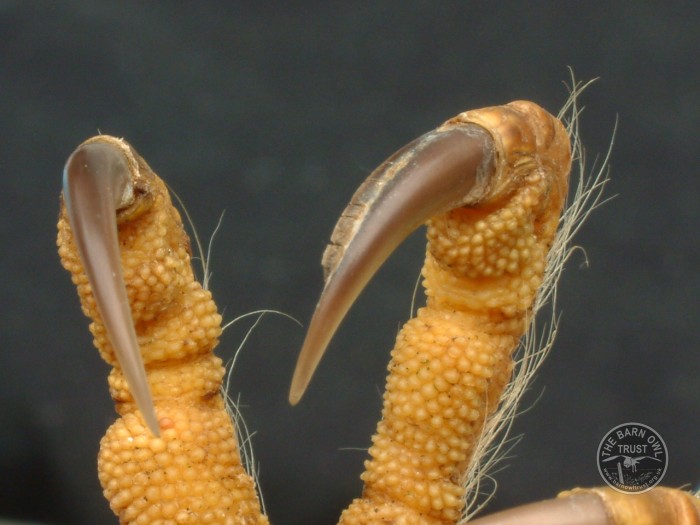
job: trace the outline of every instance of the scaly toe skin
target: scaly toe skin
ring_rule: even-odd
[[[101,136],[90,140],[86,144],[107,143],[124,148],[134,190],[132,201],[116,212],[118,239],[118,273],[123,274],[123,287],[139,354],[143,361],[158,420],[153,423],[160,431],[160,436],[149,430],[138,408],[133,381],[126,373],[114,335],[101,313],[104,309],[93,292],[101,285],[90,281],[85,272],[85,259],[90,257],[94,239],[79,253],[65,206],[60,211],[58,241],[61,260],[76,285],[83,310],[92,320],[90,328],[100,354],[114,369],[109,377],[110,391],[120,417],[109,429],[102,441],[98,461],[99,479],[112,508],[122,524],[221,524],[268,524],[256,495],[254,481],[242,465],[234,429],[220,392],[224,369],[220,359],[212,354],[221,333],[221,317],[209,291],[195,280],[191,265],[189,240],[183,228],[180,216],[172,204],[166,186],[129,145],[119,139]]]

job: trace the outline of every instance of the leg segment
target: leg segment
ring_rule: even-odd
[[[312,320],[292,386],[292,401],[299,400],[299,376],[307,378],[344,311],[374,270],[391,245],[408,233],[407,228],[373,228],[372,220],[392,226],[396,217],[410,217],[415,226],[428,220],[428,247],[423,274],[428,303],[399,333],[390,364],[382,414],[362,479],[365,483],[364,494],[343,513],[340,522],[347,525],[377,523],[433,524],[456,523],[465,507],[465,477],[489,415],[495,411],[511,375],[514,352],[532,317],[534,303],[546,272],[548,252],[553,242],[567,190],[571,158],[568,133],[559,121],[533,103],[519,101],[503,106],[463,113],[415,141],[385,162],[359,189],[338,224],[324,258],[328,282]]]
[[[109,376],[110,391],[120,417],[109,429],[102,440],[98,459],[99,478],[111,507],[123,524],[267,524],[267,519],[261,512],[253,480],[242,467],[234,428],[226,412],[220,389],[224,371],[221,360],[212,353],[221,332],[221,319],[210,292],[195,280],[191,266],[189,241],[177,211],[172,205],[166,186],[128,144],[112,137],[98,136],[84,143],[105,145],[120,162],[129,168],[132,190],[125,202],[117,204],[118,247],[116,265],[121,266],[130,310],[159,428],[159,438],[150,431],[132,395],[132,388],[120,365],[124,352],[115,352],[115,332],[126,330],[126,326],[106,327],[101,313],[109,311],[116,299],[112,295],[101,293],[101,282],[91,282],[85,272],[91,248],[103,241],[99,237],[77,242],[63,201],[58,226],[58,246],[62,264],[71,273],[85,314],[92,319],[90,328],[101,357],[114,367]],[[105,166],[85,166],[97,176]],[[86,246],[81,256],[77,245]]]

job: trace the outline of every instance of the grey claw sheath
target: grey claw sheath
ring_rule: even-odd
[[[124,154],[115,145],[97,142],[80,146],[69,158],[64,169],[63,191],[68,217],[77,247],[110,341],[136,403],[152,433],[158,437],[159,427],[134,328],[121,266],[117,229],[116,211],[133,201],[133,187],[128,162]]]
[[[294,405],[300,400],[330,340],[352,304],[381,265],[402,241],[429,218],[440,211],[471,202],[480,196],[492,170],[493,141],[488,132],[479,126],[472,124],[462,124],[452,127],[434,130],[413,141],[390,157],[372,173],[355,194],[336,226],[323,258],[325,273],[325,286],[313,316],[299,357],[290,388],[289,401]]]

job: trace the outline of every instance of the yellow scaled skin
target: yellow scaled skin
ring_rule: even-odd
[[[570,161],[569,139],[561,123],[533,103],[515,102],[508,105],[463,113],[443,126],[466,122],[482,125],[495,139],[495,170],[484,197],[476,203],[432,218],[428,224],[428,247],[423,273],[428,303],[399,333],[389,366],[383,412],[366,464],[364,493],[341,515],[341,524],[434,525],[458,522],[465,506],[465,474],[487,418],[496,408],[513,369],[512,354],[529,322],[536,297],[546,271],[546,259],[556,231],[566,190]],[[161,437],[152,436],[137,409],[107,337],[62,204],[58,225],[58,247],[63,266],[71,273],[84,313],[92,319],[90,329],[101,356],[114,368],[109,377],[110,392],[120,416],[103,437],[98,460],[99,477],[110,505],[122,524],[178,525],[219,524],[268,524],[256,496],[254,483],[241,464],[235,432],[219,392],[224,371],[220,360],[212,352],[221,333],[221,318],[209,292],[195,281],[191,266],[189,240],[163,183],[126,142],[100,135],[86,142],[111,142],[127,152],[129,167],[136,170],[134,202],[117,213],[122,264],[130,306],[158,417]],[[609,488],[575,489],[558,495],[591,494],[598,498],[611,525],[700,525],[700,499],[677,489],[658,487],[643,494],[621,494]],[[506,523],[521,523],[511,516]]]
[[[194,525],[207,524],[267,524],[268,520],[261,512],[253,481],[241,464],[235,432],[219,392],[224,372],[221,360],[212,353],[221,333],[221,318],[210,293],[195,280],[191,266],[189,240],[164,184],[129,145],[111,137],[101,136],[90,140],[112,142],[128,147],[141,175],[135,182],[137,196],[135,204],[118,213],[120,248],[125,281],[135,326],[159,421],[161,437],[157,438],[150,433],[135,405],[106,334],[74,242],[63,203],[58,224],[58,246],[62,264],[70,273],[77,288],[84,313],[92,319],[90,328],[101,357],[114,367],[109,376],[110,391],[120,417],[108,430],[101,443],[98,459],[99,478],[111,507],[122,524]]]
[[[562,124],[539,107],[529,102],[517,102],[504,106],[464,113],[449,122],[473,122],[489,130],[497,147],[496,172],[486,197],[476,205],[453,210],[429,220],[427,257],[422,271],[428,304],[400,330],[391,357],[382,413],[363,474],[364,492],[341,516],[341,525],[376,524],[420,525],[457,523],[465,504],[464,475],[487,416],[495,410],[514,366],[511,355],[528,325],[530,311],[545,271],[547,254],[554,237],[567,190],[570,161],[569,138]]]

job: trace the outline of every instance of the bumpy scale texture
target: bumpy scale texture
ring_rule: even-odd
[[[423,272],[428,304],[400,330],[391,357],[382,413],[365,465],[363,494],[343,513],[339,522],[345,525],[372,524],[428,525],[458,522],[465,504],[464,475],[487,416],[494,411],[512,372],[512,354],[527,326],[527,317],[545,272],[546,256],[555,234],[566,191],[570,160],[568,136],[562,124],[532,103],[513,103],[508,106],[464,113],[455,120],[482,124],[502,146],[498,156],[502,162],[491,195],[475,205],[452,210],[429,220],[427,254]]]
[[[77,251],[63,204],[58,225],[58,247],[63,266],[71,273],[84,313],[92,319],[90,329],[101,356],[114,367],[109,376],[109,388],[120,417],[108,430],[101,443],[98,459],[99,478],[111,507],[123,524],[179,525],[222,524],[267,524],[268,520],[261,512],[253,481],[241,464],[234,428],[225,408],[220,388],[224,372],[221,360],[212,353],[221,333],[221,318],[210,293],[195,280],[191,266],[189,240],[164,184],[132,149],[140,172],[138,205],[118,213],[120,249],[128,296],[161,430],[160,439],[152,435],[138,412],[105,331]]]

